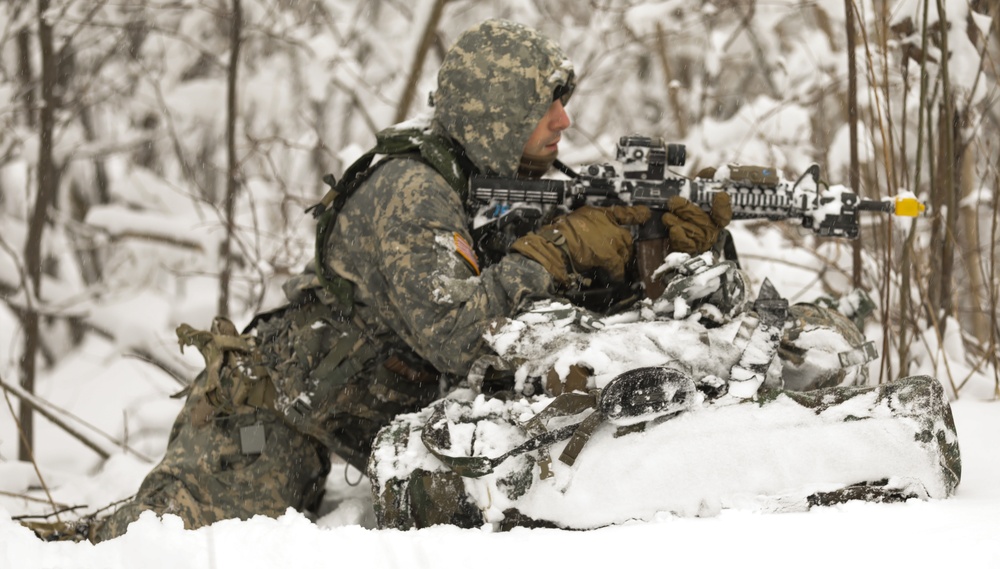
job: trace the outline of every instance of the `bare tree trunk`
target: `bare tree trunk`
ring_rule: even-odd
[[[95,170],[95,178],[99,203],[106,204],[110,202],[110,185],[103,155],[98,153],[93,156],[93,162]],[[86,139],[89,142],[97,141],[98,137],[95,131],[93,112],[90,105],[83,104],[80,109],[80,123],[83,128]]]
[[[674,81],[673,74],[670,64],[665,31],[660,23],[657,21],[656,28],[657,50],[662,68],[670,105],[674,115],[677,132],[680,138],[686,138],[688,129],[684,110],[678,96],[678,89],[673,85]]]
[[[931,121],[928,89],[929,85],[927,69],[928,22],[929,0],[924,0],[921,36],[921,46],[920,75],[920,89],[918,115],[916,163],[912,188],[914,192],[920,192],[924,157],[927,156],[928,164],[933,169],[932,150],[924,151],[925,143],[929,146],[932,142],[929,131],[925,140],[924,128],[925,124],[930,128]],[[914,261],[914,244],[916,240],[916,219],[910,225],[909,232],[903,249],[902,264],[900,307],[901,321],[899,340],[899,358],[901,373],[907,375],[909,367],[909,340],[906,329],[915,319],[910,318],[912,301],[911,290],[911,271]],[[914,324],[914,337],[919,333]]]
[[[992,309],[990,313],[990,329],[989,348],[993,365],[995,382],[994,397],[1000,399],[1000,312],[997,307],[1000,302],[1000,271],[998,271],[998,242],[1000,242],[1000,197],[994,194],[992,202],[992,214],[990,248],[989,265],[990,284],[989,289],[989,305]],[[994,168],[994,187],[1000,187],[1000,160]]]
[[[935,294],[931,300],[937,312],[936,317],[941,324],[943,334],[947,317],[953,315],[954,309],[952,298],[955,247],[957,246],[955,235],[958,203],[955,179],[955,139],[957,134],[954,119],[954,93],[950,92],[950,87],[945,76],[944,99],[939,113],[938,130],[938,193],[939,242],[935,255],[938,259],[938,269],[933,276],[932,281],[937,283]]]
[[[931,158],[932,163],[937,165],[931,179],[930,190],[931,209],[933,213],[929,243],[931,271],[928,286],[928,295],[925,306],[934,316],[928,315],[928,323],[941,317],[941,292],[944,287],[943,281],[943,261],[945,253],[945,240],[946,224],[944,211],[947,206],[946,201],[947,194],[946,181],[946,146],[943,131],[945,124],[943,104],[938,106],[936,145],[935,152]]]
[[[850,165],[849,176],[851,191],[859,196],[860,184],[860,176],[858,150],[858,114],[857,99],[856,30],[855,17],[852,0],[845,0],[845,5],[848,65],[848,117],[850,144]],[[862,283],[862,254],[861,239],[860,237],[853,242],[853,270],[852,275],[854,288],[860,288]]]
[[[434,0],[413,59],[403,94],[400,100],[395,119],[397,123],[405,120],[408,115],[426,57],[436,35],[440,20],[447,0]],[[415,9],[421,7],[417,5]]]
[[[20,80],[25,112],[25,123],[31,128],[36,127],[35,112],[35,89],[33,83],[33,73],[31,65],[31,48],[30,50],[31,36],[30,29],[26,26],[18,31],[17,36],[18,58],[18,75]]]
[[[20,367],[21,373],[21,387],[28,393],[34,393],[35,386],[36,368],[35,362],[40,343],[39,320],[37,313],[29,306],[22,318],[22,325],[24,329],[24,342],[23,353]],[[19,403],[19,411],[20,423],[23,435],[19,442],[18,459],[27,462],[32,461],[33,443],[33,408],[23,400]]]
[[[228,72],[227,114],[227,132],[226,137],[228,160],[228,171],[224,210],[226,227],[226,233],[221,246],[220,255],[223,265],[220,277],[220,289],[217,313],[221,316],[228,317],[232,263],[231,252],[233,236],[235,231],[234,215],[236,196],[238,189],[238,158],[236,154],[236,122],[238,113],[237,100],[237,77],[240,47],[241,23],[242,17],[241,0],[233,0],[232,18],[230,30],[230,60]]]
[[[955,106],[956,96],[951,86],[949,74],[949,56],[942,56],[941,61],[943,107],[940,119],[940,147],[942,187],[944,191],[943,202],[946,207],[946,214],[944,230],[942,237],[940,286],[937,301],[943,333],[947,317],[954,314],[952,295],[954,264],[959,203],[956,180],[957,141],[960,140],[960,133],[957,127]],[[943,0],[937,0],[937,4],[940,21],[941,54],[950,54],[948,43],[948,31],[952,23],[948,21]]]
[[[100,281],[102,273],[101,258],[91,240],[81,235],[73,235],[79,241],[83,241],[84,246],[78,246],[76,255],[80,268],[81,275],[85,283],[89,285]],[[93,159],[98,204],[106,204],[110,202],[110,186],[104,157],[97,153]],[[92,206],[91,199],[82,195],[78,192],[71,192],[70,199],[71,203],[70,214],[73,219],[82,222],[86,217],[87,213]],[[98,139],[95,129],[92,109],[89,105],[83,104],[80,110],[80,123],[87,141],[94,142]]]
[[[35,112],[35,94],[33,72],[31,64],[31,30],[26,26],[17,31],[18,75],[21,85],[25,122],[31,129],[36,125]],[[32,393],[34,389],[35,367],[35,355],[38,350],[39,342],[38,317],[29,302],[28,308],[21,317],[24,334],[23,352],[20,367],[20,379],[22,387]],[[32,410],[22,403],[19,407],[18,415],[21,419],[24,437],[20,438],[18,454],[19,460],[30,461],[33,436],[33,421]],[[29,236],[28,243],[32,242]]]
[[[1000,198],[996,193],[996,188],[1000,188],[1000,160],[992,162],[992,180],[994,191],[991,197],[990,212],[991,218],[989,244],[986,248],[988,253],[984,263],[986,286],[985,292],[988,310],[987,318],[988,336],[986,340],[987,360],[992,364],[994,376],[994,398],[1000,399],[1000,308],[1000,275],[998,271],[1000,239]],[[990,35],[993,44],[985,50],[985,57],[992,61],[997,61],[997,54],[1000,50],[1000,7],[995,0],[972,0],[973,9],[991,16],[992,25]],[[986,66],[987,75],[995,82],[997,73],[996,65]],[[987,177],[982,182],[986,183]]]
[[[34,393],[36,373],[36,360],[40,343],[39,316],[34,302],[41,297],[42,259],[41,244],[49,207],[56,193],[58,175],[53,156],[54,113],[57,103],[55,95],[56,79],[52,29],[45,17],[49,7],[49,0],[37,0],[37,20],[41,60],[41,92],[42,104],[39,114],[39,144],[37,186],[37,195],[29,223],[24,255],[29,291],[25,291],[29,299],[22,320],[24,327],[25,341],[21,364],[21,386],[28,393]],[[24,437],[19,447],[19,460],[30,460],[32,455],[33,437],[33,415],[31,406],[22,400],[19,406],[19,414]]]
[[[881,54],[882,75],[876,80],[876,72],[873,68],[870,73],[873,83],[881,83],[884,110],[879,110],[877,118],[881,127],[881,133],[885,174],[885,192],[876,188],[874,196],[880,198],[886,195],[895,196],[899,186],[896,149],[894,121],[890,106],[891,101],[889,69],[890,69],[890,54],[888,42],[890,30],[889,2],[883,1],[879,7],[876,22],[876,37],[878,48]],[[896,329],[891,323],[893,269],[892,256],[894,249],[894,224],[891,217],[885,220],[880,219],[876,226],[885,229],[881,234],[885,237],[879,242],[879,232],[875,232],[876,253],[878,246],[882,247],[882,265],[880,289],[882,304],[880,310],[883,338],[879,383],[892,380],[895,376],[891,359],[888,355]],[[875,105],[882,109],[877,97]],[[869,66],[873,65],[874,61],[869,60]]]
[[[969,205],[963,207],[960,213],[962,221],[959,227],[960,248],[963,255],[963,263],[969,282],[967,294],[963,295],[965,302],[961,312],[970,311],[968,321],[971,333],[983,344],[989,340],[989,323],[985,313],[989,306],[983,302],[983,296],[986,289],[984,270],[981,261],[984,252],[980,242],[979,206],[976,200],[968,200]],[[973,153],[971,145],[963,142],[960,152],[959,187],[964,198],[971,198],[976,190]]]

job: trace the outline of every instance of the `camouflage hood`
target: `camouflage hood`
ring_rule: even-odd
[[[434,95],[435,117],[438,127],[461,144],[470,159],[482,171],[511,177],[516,173],[524,146],[533,131],[552,103],[557,87],[571,87],[573,78],[572,64],[555,42],[520,24],[503,20],[488,20],[462,34],[447,54],[438,75],[438,90]]]

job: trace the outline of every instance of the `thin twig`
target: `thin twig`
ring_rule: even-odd
[[[26,501],[45,504],[64,508],[69,506],[59,503],[53,503],[48,501],[23,494],[11,493],[13,492],[0,491],[0,495],[12,498],[25,500]]]
[[[956,400],[959,400],[959,392],[954,380],[950,367],[948,355],[944,348],[944,339],[942,335],[939,321],[935,309],[928,310],[932,322],[932,326],[935,332],[938,342],[938,351],[945,368],[948,379]],[[920,279],[916,280],[922,298],[927,299],[927,293]],[[928,349],[929,354],[931,351],[924,338],[925,345]],[[937,373],[937,361],[935,361],[935,373]]]
[[[102,459],[106,459],[110,457],[110,453],[83,435],[45,408],[37,401],[33,395],[12,385],[9,385],[0,378],[0,387],[2,387],[9,403],[9,393],[11,392],[20,399],[21,402],[38,412],[99,455]]]
[[[21,426],[21,422],[15,411],[9,396],[9,392],[6,384],[0,383],[4,392],[4,396],[12,417],[15,422],[18,432],[25,447],[31,459],[32,464],[37,477],[48,499],[54,510],[58,509],[35,459],[34,453]],[[0,382],[2,382],[2,377],[0,377]],[[57,514],[57,521],[59,519]]]
[[[158,368],[169,376],[182,387],[186,387],[190,383],[182,377],[174,370],[170,368],[167,364],[145,351],[139,351],[135,352],[123,353],[121,357],[137,359]]]
[[[67,506],[53,511],[53,512],[45,514],[28,514],[16,516],[11,516],[11,520],[18,521],[36,519],[47,519],[51,517],[56,517],[57,521],[61,521],[59,518],[59,514],[69,512],[88,507],[85,505],[78,505],[76,506]]]
[[[423,29],[419,31],[420,38],[411,63],[407,80],[404,85],[403,93],[400,98],[395,117],[395,122],[401,122],[407,117],[417,88],[426,57],[437,31],[446,0],[435,0],[428,15]]]

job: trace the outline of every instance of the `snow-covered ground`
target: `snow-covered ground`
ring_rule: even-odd
[[[228,521],[195,531],[183,531],[179,518],[158,519],[151,514],[139,520],[124,537],[96,546],[85,543],[43,543],[10,519],[8,511],[0,509],[0,568],[187,568],[356,567],[398,567],[434,569],[480,567],[620,567],[674,565],[715,568],[725,563],[775,567],[932,567],[995,568],[1000,566],[1000,458],[995,439],[1000,430],[1000,414],[996,404],[961,400],[953,405],[963,456],[964,478],[955,497],[947,500],[896,504],[851,503],[799,513],[768,514],[730,509],[708,518],[677,518],[665,515],[651,522],[630,524],[583,532],[536,529],[498,533],[442,527],[407,532],[366,529],[358,525],[338,525],[332,514],[314,524],[296,512],[278,519],[258,518],[243,522]],[[143,467],[120,456],[102,474],[79,483],[99,485],[134,484]]]
[[[353,487],[344,482],[359,475],[335,468],[329,479],[326,512],[315,522],[294,511],[277,520],[262,517],[246,521],[227,521],[194,531],[184,531],[179,518],[147,515],[131,527],[127,535],[97,546],[86,543],[43,543],[11,518],[50,511],[31,464],[8,461],[0,464],[0,568],[123,568],[142,567],[239,568],[343,565],[373,567],[506,567],[523,565],[596,567],[683,563],[695,566],[718,566],[724,563],[759,563],[777,567],[933,567],[1000,568],[1000,453],[995,446],[1000,429],[1000,403],[985,401],[993,394],[991,379],[979,373],[961,392],[960,400],[952,402],[963,459],[963,479],[954,498],[893,504],[853,503],[792,513],[766,513],[765,501],[753,500],[710,509],[701,517],[679,517],[662,512],[650,520],[588,531],[518,530],[507,533],[440,527],[408,532],[374,529],[367,480]],[[131,495],[162,450],[167,432],[181,402],[166,397],[179,388],[166,374],[136,359],[120,357],[120,346],[92,337],[41,381],[37,393],[95,427],[128,442],[128,453],[108,440],[112,458],[106,462],[45,420],[38,420],[38,461],[54,501],[59,507],[85,505],[76,512],[85,512]],[[797,286],[794,271],[769,270],[769,262],[757,260],[750,273],[776,277],[778,289],[789,296],[812,294]],[[0,439],[5,457],[14,454],[14,431],[7,415],[0,422]],[[137,310],[121,310],[119,327],[135,321]],[[147,302],[143,318],[158,321],[157,304]],[[626,474],[609,484],[630,484]],[[730,465],[732,477],[742,476],[740,468]],[[36,502],[11,496],[28,493]]]
[[[353,487],[336,468],[328,483],[328,509],[315,523],[294,512],[276,520],[227,521],[195,531],[184,531],[178,518],[143,517],[124,537],[96,546],[85,543],[42,543],[12,518],[52,511],[32,464],[17,462],[17,433],[6,401],[0,404],[0,568],[227,568],[340,566],[442,568],[546,566],[583,567],[766,565],[776,567],[1000,567],[1000,403],[994,402],[994,371],[970,364],[956,324],[944,339],[928,332],[915,342],[911,373],[937,376],[953,398],[956,385],[963,385],[953,406],[963,459],[963,481],[952,499],[881,505],[857,502],[799,513],[764,514],[756,501],[695,518],[658,514],[655,519],[589,531],[518,530],[507,533],[439,527],[407,532],[374,529],[366,480]],[[215,308],[218,229],[190,199],[194,188],[173,178],[180,167],[163,157],[163,178],[114,154],[107,159],[113,204],[92,207],[86,223],[112,236],[138,228],[141,235],[185,237],[184,247],[132,239],[108,248],[107,270],[97,292],[61,281],[45,283],[45,305],[85,316],[88,324],[115,337],[110,340],[93,333],[38,379],[37,395],[62,408],[56,413],[70,422],[112,456],[106,461],[43,418],[36,419],[36,460],[56,506],[81,514],[131,495],[162,452],[180,401],[167,397],[181,387],[159,369],[122,353],[147,353],[193,371],[200,365],[197,353],[178,356],[172,328],[182,322],[205,328]],[[801,95],[830,77],[843,84],[846,58],[831,49],[831,39],[808,26],[786,38],[799,20],[782,1],[758,5],[768,62],[782,62],[780,79],[794,99],[782,101],[750,93],[742,111],[724,123],[709,118],[688,133],[688,154],[701,164],[774,164],[800,171],[816,158],[809,150],[816,139]],[[279,132],[287,140],[308,141],[317,135],[304,103],[347,100],[337,93],[359,82],[350,51],[368,52],[367,41],[348,40],[342,52],[322,25],[302,34],[313,50],[300,70],[278,49],[274,59],[258,58],[259,75],[246,68],[245,113],[261,124],[248,132]],[[733,230],[755,290],[766,275],[791,302],[808,301],[829,290],[847,292],[849,248],[827,243],[816,248],[790,246],[779,229]],[[200,57],[171,48],[173,8],[157,16],[165,32],[149,51],[151,69],[165,68],[167,116],[179,121],[181,146],[191,154],[222,139],[220,96],[205,94],[224,87],[222,75],[169,85]],[[623,68],[624,75],[603,75],[627,110],[612,105],[607,137],[622,130],[636,112],[638,97],[619,95],[630,90],[665,99],[665,94],[636,86],[637,71],[619,57],[590,57],[591,48],[603,53],[609,48],[593,31],[607,26],[608,18],[595,17],[591,28],[581,28],[571,57],[595,66],[584,88],[571,109],[580,121],[607,121],[600,66]],[[22,277],[6,249],[21,250],[29,192],[5,191],[1,211],[5,247],[0,259],[0,282],[18,288]],[[991,83],[977,79],[980,57],[965,26],[951,27],[952,83],[980,87],[970,102],[984,97]],[[242,210],[284,247],[285,231],[266,226],[287,195],[265,185],[258,173],[247,176],[254,200]],[[20,329],[8,305],[0,302],[0,371],[6,384],[16,382]],[[677,44],[684,50],[684,36],[711,38],[704,47],[712,78],[730,76],[725,28],[703,33],[685,29]],[[845,179],[848,160],[847,125],[831,123],[824,167],[833,180]],[[640,34],[677,17],[679,2],[658,2],[629,11],[628,21]],[[127,123],[145,114],[145,103],[111,101],[125,140],[149,136]],[[6,188],[29,188],[30,158],[3,163],[0,174]],[[277,161],[291,188],[316,186],[315,173],[290,159]],[[183,48],[187,37],[214,26],[214,12],[193,10],[175,40]],[[386,66],[394,49],[408,55],[408,41],[393,42],[374,62],[373,85],[396,72]],[[365,94],[370,109],[352,114],[384,125],[396,108]],[[824,0],[802,6],[822,8],[836,29],[843,24],[843,3]],[[975,21],[984,31],[989,25],[969,14],[967,2],[947,2],[952,22]],[[594,159],[592,145],[581,143],[563,156],[570,163]],[[899,2],[893,17],[916,16],[921,2]],[[310,234],[301,251],[292,246],[288,266],[298,266],[311,249]],[[0,84],[0,99],[11,109],[17,89]],[[471,3],[460,10],[471,20],[476,9],[491,10],[490,3]],[[293,98],[299,75],[306,77],[308,98]],[[92,179],[70,169],[66,181],[78,175],[78,187],[94,187]],[[58,231],[48,249],[70,251]],[[68,149],[81,135],[68,131],[58,137]],[[338,117],[340,106],[323,107],[319,117]],[[336,22],[369,25],[367,17],[344,17]],[[866,329],[869,338],[882,347],[881,329]],[[862,160],[873,160],[874,146],[862,143]],[[78,62],[106,59],[82,49]],[[344,148],[341,158],[355,158],[361,147]],[[868,288],[878,295],[881,268]],[[695,102],[706,98],[697,88],[686,95]],[[517,10],[532,3],[495,3]],[[381,31],[373,29],[360,36],[378,39]],[[406,23],[418,40],[421,26]],[[326,2],[353,8],[364,3]],[[114,42],[102,24],[97,33]],[[900,90],[916,98],[920,89]],[[608,483],[629,484],[626,476]],[[122,68],[111,67],[117,81]],[[869,369],[878,378],[877,361]]]

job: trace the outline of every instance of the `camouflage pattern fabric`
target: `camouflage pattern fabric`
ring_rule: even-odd
[[[375,513],[380,527],[410,529],[443,523],[474,529],[492,520],[495,529],[506,530],[515,527],[563,527],[585,529],[597,527],[575,519],[556,524],[553,518],[526,515],[517,501],[545,483],[543,449],[514,456],[499,465],[484,486],[475,486],[475,496],[467,491],[467,480],[442,463],[426,460],[434,451],[425,447],[426,425],[433,420],[437,435],[469,432],[472,428],[505,432],[520,430],[523,434],[514,444],[529,436],[527,424],[522,422],[528,402],[514,401],[492,406],[487,414],[473,401],[440,401],[419,414],[398,418],[379,434],[376,444],[380,451],[373,455],[368,470],[375,496]],[[928,376],[915,376],[874,387],[835,387],[806,393],[783,390],[765,390],[759,400],[720,408],[722,414],[747,406],[758,406],[764,415],[772,404],[785,413],[789,404],[812,411],[815,418],[814,431],[826,425],[834,429],[839,422],[873,421],[874,436],[890,422],[909,437],[909,451],[921,459],[908,465],[915,471],[895,471],[887,462],[878,480],[857,480],[837,490],[798,496],[793,504],[779,493],[790,512],[858,499],[879,502],[901,501],[912,498],[944,498],[954,493],[961,479],[961,458],[952,413],[939,382]],[[772,456],[751,466],[758,475],[769,473],[777,474],[794,467]],[[553,509],[571,497],[556,490],[550,491]],[[503,521],[486,515],[486,509],[503,504]],[[606,496],[587,496],[587,503],[598,511],[602,500],[615,500]],[[461,453],[462,446],[441,439],[436,446]],[[601,469],[600,456],[592,456],[588,467]],[[690,411],[712,417],[712,408]],[[653,429],[670,429],[670,422],[649,427]],[[496,455],[505,449],[490,448],[487,452]],[[697,466],[715,468],[711,465],[679,466],[683,470]],[[476,501],[488,495],[489,505]],[[828,484],[830,480],[813,480],[814,484]],[[891,443],[896,435],[887,435],[886,445]],[[599,451],[583,449],[582,456]],[[670,479],[663,479],[663,486],[670,487]],[[647,488],[651,500],[655,489]]]
[[[355,310],[381,352],[410,348],[440,371],[464,377],[472,363],[485,349],[482,338],[492,320],[514,314],[522,301],[532,295],[546,295],[552,286],[551,276],[538,264],[518,255],[509,256],[476,274],[476,268],[462,256],[456,243],[472,243],[460,199],[430,167],[415,161],[396,159],[383,165],[344,207],[328,242],[330,268],[354,283]]]
[[[493,320],[514,314],[526,298],[552,295],[552,279],[540,265],[519,255],[508,255],[492,266],[480,266],[479,261],[462,254],[462,244],[473,243],[468,212],[459,196],[432,167],[417,160],[390,159],[382,163],[344,206],[327,242],[329,268],[355,285],[356,312],[365,323],[380,352],[410,349],[441,372],[463,378],[475,360],[486,351],[482,337]],[[462,35],[447,55],[439,73],[433,129],[454,139],[478,169],[511,176],[515,174],[526,141],[551,104],[556,88],[571,81],[572,66],[554,43],[520,24],[490,19]]]
[[[328,455],[320,445],[292,429],[271,412],[263,411],[249,412],[217,419],[197,427],[192,417],[204,402],[204,395],[198,394],[190,396],[172,431],[165,457],[145,478],[134,499],[106,518],[97,522],[91,539],[96,543],[124,534],[128,526],[145,510],[179,516],[187,528],[192,529],[230,518],[248,519],[255,515],[280,516],[290,507],[306,512],[318,505],[326,475],[330,468]],[[241,432],[244,428],[263,429],[264,447],[261,453],[249,454],[243,453]],[[197,380],[202,383],[204,373]]]
[[[352,318],[347,321],[318,301],[320,291],[296,290],[297,305],[261,320],[247,350],[233,339],[187,329],[187,337],[206,352],[207,370],[197,377],[171,433],[166,456],[145,479],[135,498],[97,526],[94,541],[120,536],[142,510],[178,514],[190,529],[222,519],[282,514],[289,506],[306,512],[318,502],[332,451],[363,469],[377,432],[399,414],[420,410],[454,384],[486,350],[482,338],[493,320],[512,315],[529,296],[551,294],[551,278],[540,265],[515,254],[491,266],[480,266],[471,248],[470,219],[458,194],[434,168],[421,160],[392,158],[382,161],[348,200],[326,242],[328,266],[353,284],[355,304]],[[440,72],[433,132],[457,142],[478,170],[514,175],[525,143],[551,103],[557,87],[569,85],[573,68],[555,43],[516,23],[490,20],[464,34],[449,53]]]
[[[573,65],[555,42],[520,24],[503,20],[488,20],[461,35],[444,59],[438,75],[438,89],[434,94],[435,120],[442,129],[458,141],[481,172],[513,177],[517,171],[525,143],[553,101],[558,90],[572,93]],[[568,101],[568,93],[562,100],[565,105]]]
[[[290,307],[260,319],[253,335],[215,337],[213,346],[202,346],[208,367],[191,386],[184,407],[173,428],[165,457],[145,479],[135,499],[100,524],[94,538],[99,541],[120,535],[143,510],[179,515],[190,529],[228,518],[245,519],[257,514],[278,516],[289,507],[308,512],[318,506],[332,451],[360,469],[364,468],[376,433],[396,415],[420,409],[439,396],[436,374],[422,382],[403,377],[386,366],[392,355],[378,355],[366,345],[357,324],[316,301]],[[225,361],[217,365],[212,356],[220,346],[235,345],[238,339],[249,345],[238,357],[228,349]],[[240,394],[254,393],[252,386],[265,382],[273,384],[274,396],[255,399]],[[205,335],[185,329],[185,336]]]
[[[867,340],[854,322],[836,310],[811,303],[798,303],[789,308],[790,326],[785,327],[778,349],[778,354],[782,361],[782,379],[787,390],[808,391],[832,387],[862,386],[866,384],[868,379],[867,363],[878,357],[874,344]],[[811,336],[819,337],[820,341],[811,340]],[[834,352],[832,347],[839,347],[840,351]]]

